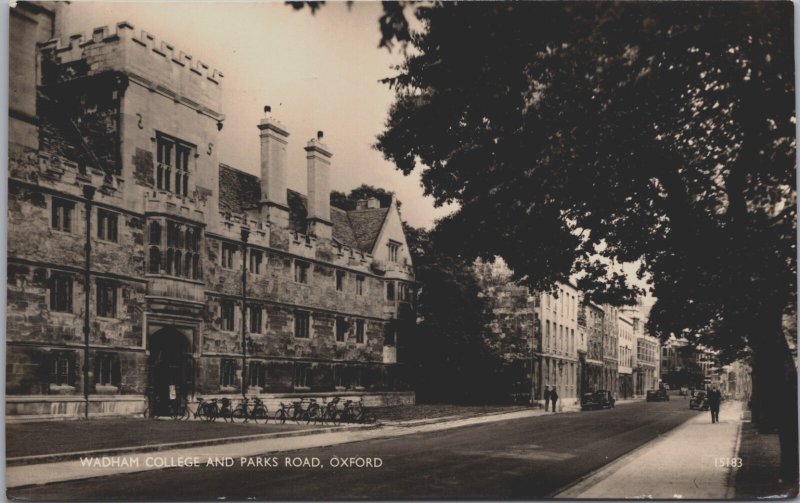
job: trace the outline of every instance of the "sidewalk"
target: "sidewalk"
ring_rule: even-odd
[[[731,499],[734,495],[732,467],[716,466],[720,459],[736,458],[738,451],[738,443],[742,421],[742,402],[731,402],[723,404],[719,423],[711,424],[709,412],[698,412],[697,416],[658,439],[648,443],[584,478],[574,485],[553,496],[557,498],[579,499]]]

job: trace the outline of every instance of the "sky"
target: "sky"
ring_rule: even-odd
[[[306,162],[303,147],[321,129],[325,134],[324,140],[333,153],[331,180],[331,190],[347,191],[364,183],[394,191],[402,204],[402,215],[412,226],[431,227],[435,220],[450,212],[453,208],[434,208],[433,199],[424,196],[417,171],[406,177],[372,147],[383,128],[394,93],[378,80],[394,74],[391,66],[403,61],[399,52],[378,48],[381,7],[379,2],[356,2],[349,9],[346,4],[329,2],[314,15],[307,9],[296,11],[282,2],[236,3],[112,3],[72,2],[64,11],[64,35],[82,32],[88,34],[96,27],[127,21],[133,25],[136,33],[143,30],[185,52],[222,72],[222,111],[226,116],[219,146],[220,161],[253,174],[259,173],[260,146],[257,125],[262,118],[264,105],[272,106],[272,115],[286,126],[290,133],[288,151],[289,187],[306,194]]]
[[[222,72],[222,111],[226,116],[219,146],[220,161],[253,174],[259,175],[260,142],[257,125],[263,116],[264,105],[272,106],[272,116],[284,124],[290,133],[288,151],[289,187],[306,194],[306,162],[303,147],[320,130],[325,132],[324,140],[333,153],[331,190],[347,191],[364,183],[394,191],[402,204],[402,217],[414,226],[431,228],[435,220],[453,211],[453,207],[434,208],[432,198],[423,196],[419,169],[406,177],[372,147],[383,128],[394,93],[378,80],[393,75],[392,66],[403,62],[399,50],[390,51],[377,47],[380,36],[378,21],[383,9],[379,2],[354,2],[349,8],[345,3],[329,2],[313,15],[308,9],[296,11],[282,1],[242,2],[111,2],[101,3],[81,1],[72,2],[64,10],[63,35],[91,32],[97,26],[113,26],[122,21],[132,23],[137,34],[142,30],[186,53]],[[645,286],[634,274],[638,264],[627,264],[623,270],[636,285]]]

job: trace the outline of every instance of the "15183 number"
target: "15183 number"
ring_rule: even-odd
[[[737,457],[718,457],[714,459],[714,463],[715,467],[743,467],[742,459]]]

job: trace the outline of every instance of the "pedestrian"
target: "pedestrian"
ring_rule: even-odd
[[[549,411],[549,406],[551,398],[551,390],[549,385],[546,385],[545,388],[544,392],[545,408],[545,412]]]
[[[716,423],[719,422],[719,413],[721,398],[721,394],[715,384],[708,393],[707,398],[712,419],[712,423]]]
[[[552,404],[552,410],[554,414],[557,410],[557,402],[559,397],[558,396],[556,389],[556,387],[553,387],[551,391],[550,397]]]

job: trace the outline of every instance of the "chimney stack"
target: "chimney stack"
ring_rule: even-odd
[[[308,209],[308,232],[318,238],[325,238],[330,239],[332,235],[332,224],[330,220],[330,159],[332,155],[326,145],[322,142],[323,132],[318,130],[316,139],[311,139],[305,148],[307,163]]]
[[[260,156],[260,171],[261,199],[260,204],[262,217],[280,227],[288,227],[289,219],[289,210],[287,202],[287,157],[286,152],[289,134],[284,125],[279,122],[271,116],[271,106],[264,106],[265,117],[259,123],[261,149]]]

